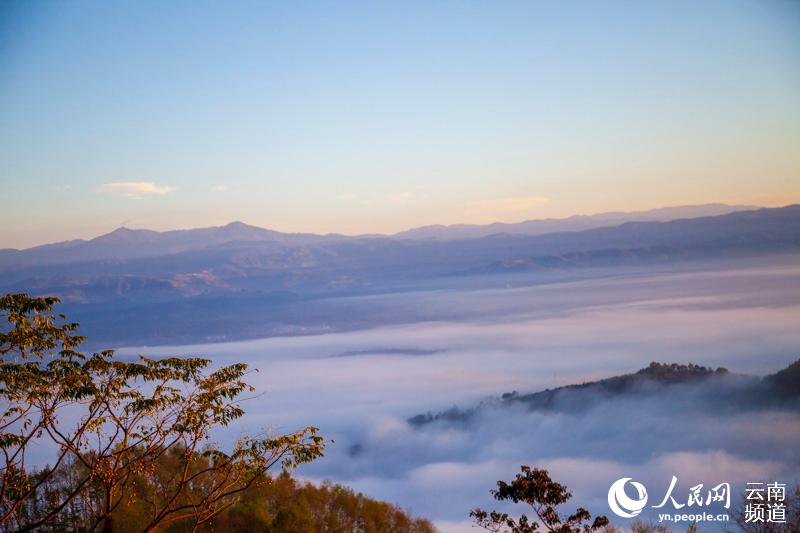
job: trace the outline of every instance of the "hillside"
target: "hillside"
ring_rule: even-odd
[[[520,407],[532,411],[536,410],[570,412],[586,410],[606,401],[617,399],[630,399],[677,395],[689,395],[698,401],[698,408],[721,409],[737,408],[746,410],[767,405],[795,410],[800,409],[800,359],[787,368],[762,378],[731,373],[725,368],[714,369],[692,364],[664,364],[655,362],[633,374],[626,374],[597,381],[565,386],[532,393],[522,394],[515,391],[506,393],[497,398],[491,398],[474,407],[463,409],[456,407],[436,413],[419,414],[407,419],[411,425],[420,426],[435,422],[465,423],[486,409]]]
[[[346,487],[325,482],[321,486],[303,482],[284,474],[272,478],[269,483],[252,486],[228,507],[202,527],[202,531],[257,531],[267,533],[310,533],[322,531],[383,531],[397,533],[435,533],[436,530],[430,521],[412,516],[395,505],[367,497]],[[115,531],[122,533],[142,532],[150,519],[146,503],[140,499],[126,505],[119,506],[113,513]],[[71,506],[51,521],[36,530],[42,532],[91,531],[93,524],[86,523],[86,517],[79,506]],[[194,531],[192,520],[187,518],[162,527],[159,531],[178,533]],[[33,510],[37,504],[37,499],[33,498],[26,503]],[[50,487],[46,484],[40,492],[44,497]],[[97,504],[92,499],[93,493],[85,504]],[[14,530],[0,528],[0,532]]]

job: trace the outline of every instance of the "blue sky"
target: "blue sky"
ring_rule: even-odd
[[[68,238],[91,237],[122,225],[160,229],[214,225],[238,220],[286,231],[391,232],[422,224],[503,221],[716,201],[780,206],[800,199],[800,3],[726,0],[718,2],[288,2],[6,2],[0,5],[0,246],[19,247]]]

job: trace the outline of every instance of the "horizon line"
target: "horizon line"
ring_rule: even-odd
[[[88,242],[121,230],[151,232],[161,234],[175,232],[222,228],[236,224],[286,235],[300,235],[357,237],[391,237],[411,231],[429,228],[449,228],[466,227],[477,228],[498,225],[505,226],[522,224],[530,222],[562,221],[584,217],[594,217],[606,215],[623,215],[644,214],[668,209],[695,208],[718,206],[734,208],[739,211],[782,208],[800,204],[795,202],[783,205],[773,206],[738,204],[730,204],[723,202],[704,202],[706,203],[669,205],[641,210],[626,210],[601,211],[594,213],[579,213],[562,217],[529,218],[514,222],[497,221],[482,223],[467,223],[429,224],[414,226],[394,232],[387,233],[375,232],[369,233],[359,232],[355,233],[300,231],[286,231],[248,223],[241,220],[233,220],[224,224],[207,226],[179,227],[160,230],[143,227],[129,227],[124,224],[113,229],[96,235],[92,237],[79,237],[56,241],[45,242],[21,248],[0,246],[0,250],[24,251],[44,246],[76,242]],[[718,215],[702,215],[690,218],[699,218],[705,216],[720,216]]]

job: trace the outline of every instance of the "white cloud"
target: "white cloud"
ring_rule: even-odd
[[[210,191],[213,192],[225,192],[229,190],[229,186],[222,184],[218,185],[215,185],[211,187],[210,186]]]
[[[153,182],[111,182],[99,186],[97,190],[98,193],[135,199],[141,199],[147,196],[159,196],[167,194],[176,190],[176,187],[155,185]]]

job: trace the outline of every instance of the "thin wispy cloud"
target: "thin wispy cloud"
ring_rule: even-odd
[[[222,184],[218,185],[214,185],[210,187],[210,191],[213,192],[225,192],[229,190],[229,186]]]
[[[131,199],[142,199],[148,196],[161,196],[177,190],[175,187],[158,185],[152,182],[113,182],[99,185],[97,193],[113,196],[123,197]]]

